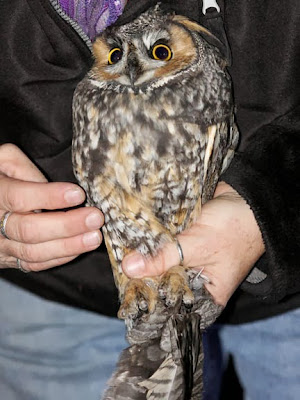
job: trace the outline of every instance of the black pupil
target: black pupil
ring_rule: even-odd
[[[113,51],[111,55],[111,63],[114,64],[118,62],[122,57],[122,51],[119,49],[117,49]]]
[[[168,58],[169,54],[168,49],[162,46],[160,46],[155,49],[155,55],[158,59],[163,60],[167,58]]]

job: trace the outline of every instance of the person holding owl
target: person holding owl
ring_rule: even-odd
[[[97,208],[82,206],[86,194],[76,185],[72,171],[70,146],[72,134],[71,105],[74,89],[92,65],[89,43],[105,27],[118,19],[118,25],[130,21],[156,2],[144,0],[137,2],[96,2],[98,6],[82,13],[81,1],[14,0],[0,5],[1,58],[0,65],[1,137],[0,158],[1,185],[0,202],[1,215],[0,262],[1,333],[0,338],[0,392],[2,398],[30,400],[34,398],[97,398],[121,349],[125,347],[123,323],[114,319],[117,309],[117,298],[108,260],[99,230],[105,218]],[[229,169],[225,172],[212,200],[206,203],[196,224],[178,236],[186,266],[201,268],[210,281],[207,288],[219,304],[227,305],[217,329],[224,357],[233,353],[241,382],[249,399],[295,399],[300,393],[298,356],[300,282],[298,269],[299,249],[299,106],[299,2],[291,0],[283,7],[280,1],[217,1],[221,7],[232,53],[232,64],[229,69],[233,81],[238,123],[241,133],[239,149]],[[165,247],[155,259],[146,259],[135,253],[127,256],[123,262],[124,271],[131,277],[160,274],[179,262],[178,250],[171,245]],[[199,21],[202,17],[202,1],[181,1],[163,2],[172,6],[175,12]],[[217,376],[211,377],[208,364],[206,396],[218,399]],[[212,335],[207,334],[207,352],[209,361]]]

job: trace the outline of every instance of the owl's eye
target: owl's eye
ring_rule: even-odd
[[[121,59],[123,55],[123,53],[121,49],[119,48],[114,48],[109,52],[108,59],[108,63],[111,65],[118,63]]]
[[[152,50],[152,57],[156,60],[164,61],[168,61],[171,59],[172,55],[171,49],[166,45],[162,44],[158,44],[154,46]]]

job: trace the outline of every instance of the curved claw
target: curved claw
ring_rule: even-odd
[[[189,279],[184,267],[180,266],[170,268],[161,279],[159,290],[159,294],[162,299],[164,299],[166,306],[170,307],[174,307],[179,302],[183,302],[187,308],[191,308],[194,302],[194,296],[192,291],[189,286]]]
[[[149,278],[145,279],[131,279],[127,284],[124,293],[123,299],[118,314],[118,318],[127,320],[129,319],[133,320],[139,317],[142,313],[147,312],[151,313],[154,311],[157,301],[157,284],[154,284],[151,279],[151,283],[149,282]]]

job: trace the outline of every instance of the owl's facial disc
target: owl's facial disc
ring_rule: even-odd
[[[138,87],[157,78],[156,74],[158,69],[168,64],[173,57],[173,53],[169,44],[170,38],[169,32],[164,29],[148,29],[142,34],[134,32],[125,36],[120,35],[115,37],[111,36],[107,38],[107,43],[110,47],[108,63],[109,65],[105,68],[105,72],[109,73],[114,80],[124,85],[131,87],[134,92],[138,92]]]
[[[95,65],[93,69],[93,76],[101,81],[114,82],[132,89],[134,93],[138,93],[140,87],[159,80],[164,80],[166,76],[171,76],[182,70],[189,65],[195,60],[197,53],[194,48],[194,43],[189,33],[178,25],[174,24],[169,24],[168,26],[155,29],[152,27],[143,31],[133,29],[122,33],[122,30],[106,34],[98,38],[94,44]]]

